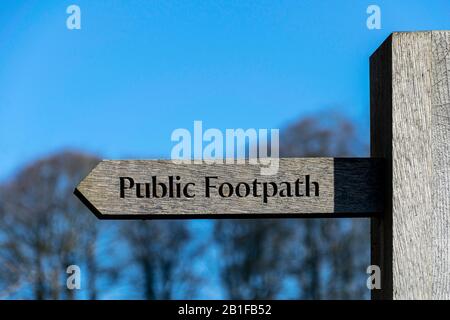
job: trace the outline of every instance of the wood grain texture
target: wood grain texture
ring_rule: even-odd
[[[431,32],[395,33],[377,50],[371,59],[371,156],[387,158],[386,181],[392,181],[392,185],[386,184],[386,211],[380,217],[372,219],[372,263],[380,265],[382,272],[382,290],[373,290],[373,298],[400,299],[450,299],[449,256],[450,218],[449,167],[449,94],[448,69],[449,31]]]
[[[168,160],[132,160],[102,161],[77,187],[75,193],[99,218],[159,218],[182,217],[197,218],[206,217],[210,218],[228,216],[236,217],[244,215],[270,215],[274,216],[293,215],[305,215],[358,216],[371,216],[383,210],[380,198],[382,159],[331,158],[281,158],[277,175],[261,176],[259,166],[244,164],[225,165],[221,164],[176,164]],[[218,195],[217,190],[221,182],[228,182],[235,186],[240,182],[251,184],[255,178],[261,183],[268,182],[279,183],[283,181],[292,182],[297,179],[304,180],[307,174],[311,180],[319,183],[319,196],[316,196],[311,188],[311,197],[281,197],[279,193],[275,196],[268,198],[266,203],[259,197],[248,196],[244,197],[233,196],[225,198]],[[136,198],[131,190],[124,198],[120,197],[119,177],[131,177],[137,182],[149,182],[152,176],[157,176],[158,181],[167,181],[167,176],[179,176],[181,183],[193,182],[192,191],[196,193],[194,198],[181,197],[177,198]],[[217,188],[212,190],[209,198],[205,196],[206,185],[205,176],[218,176],[214,181]]]
[[[441,299],[450,299],[450,153],[449,149],[450,145],[450,77],[449,73],[450,67],[450,32],[446,31],[434,31],[432,35],[432,106],[431,115],[432,129],[431,134],[433,163],[432,198],[433,212],[432,216],[433,242],[432,248],[433,254],[433,271],[432,298]]]

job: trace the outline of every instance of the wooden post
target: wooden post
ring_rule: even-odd
[[[372,299],[450,299],[450,92],[450,31],[433,31],[428,32],[394,33],[387,39],[373,55],[370,60],[371,100],[371,156],[387,158],[385,198],[385,211],[381,217],[373,217],[371,222],[372,236],[372,264],[381,266],[382,290],[372,290]]]

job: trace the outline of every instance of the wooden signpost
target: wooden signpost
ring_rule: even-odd
[[[350,216],[369,215],[382,212],[381,191],[382,159],[334,158],[280,158],[280,167],[277,175],[261,176],[259,167],[250,164],[220,165],[175,164],[169,160],[162,161],[154,160],[103,161],[80,183],[75,192],[82,201],[90,207],[99,218],[149,218],[162,217],[217,218],[225,215],[237,217],[260,215],[300,215],[321,214],[329,216]]]
[[[176,164],[167,160],[128,160],[102,161],[76,188],[75,193],[99,218],[108,219],[181,218],[268,217],[371,217],[372,264],[380,266],[382,279],[381,289],[372,290],[372,299],[450,299],[450,54],[450,31],[393,33],[370,58],[371,98],[371,158],[296,158],[280,159],[278,174],[261,176],[258,167],[251,165]]]

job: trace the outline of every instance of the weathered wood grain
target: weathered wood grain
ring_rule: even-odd
[[[450,265],[449,261],[450,217],[450,173],[449,145],[450,141],[449,80],[448,73],[449,67],[450,31],[432,32],[393,33],[371,58],[371,156],[386,158],[386,211],[380,216],[372,219],[372,263],[380,266],[382,270],[382,290],[373,290],[373,298],[398,299],[450,299]]]
[[[432,298],[441,299],[450,299],[450,153],[449,149],[450,145],[450,77],[449,73],[450,67],[450,32],[446,31],[434,31],[432,35],[432,82],[431,133],[433,166],[432,168],[433,174],[432,187],[432,201],[433,211],[431,224],[433,231],[433,244],[432,246],[433,256],[432,266],[434,279],[432,285]]]
[[[199,218],[206,217],[210,218],[227,216],[238,217],[244,215],[270,215],[274,216],[293,215],[307,215],[311,214],[337,216],[370,216],[383,210],[380,193],[383,161],[379,159],[329,158],[281,158],[277,175],[261,176],[259,166],[247,164],[222,165],[216,164],[176,164],[168,160],[132,160],[102,161],[78,186],[74,193],[100,218],[162,218],[179,217]],[[312,187],[309,197],[281,197],[279,193],[265,202],[262,198],[253,196],[239,197],[235,194],[230,197],[220,197],[216,191],[221,182],[228,182],[235,186],[240,182],[251,184],[255,178],[261,183],[268,182],[293,182],[297,179],[304,180],[306,175],[319,184],[319,196],[315,195]],[[195,193],[195,197],[136,198],[134,192],[129,190],[120,198],[120,177],[131,177],[137,182],[150,182],[152,176],[157,176],[158,181],[166,181],[168,176],[179,176],[182,184],[189,182],[196,184],[190,190]],[[211,189],[210,197],[206,197],[205,176],[215,176],[216,189]]]

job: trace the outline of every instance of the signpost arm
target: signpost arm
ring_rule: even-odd
[[[372,299],[450,299],[450,94],[450,52],[450,31],[428,32],[394,33],[387,39],[373,55],[370,60],[371,114],[371,157],[386,157],[385,190],[385,212],[380,216],[371,218],[372,264],[381,266],[381,290],[372,290]]]

